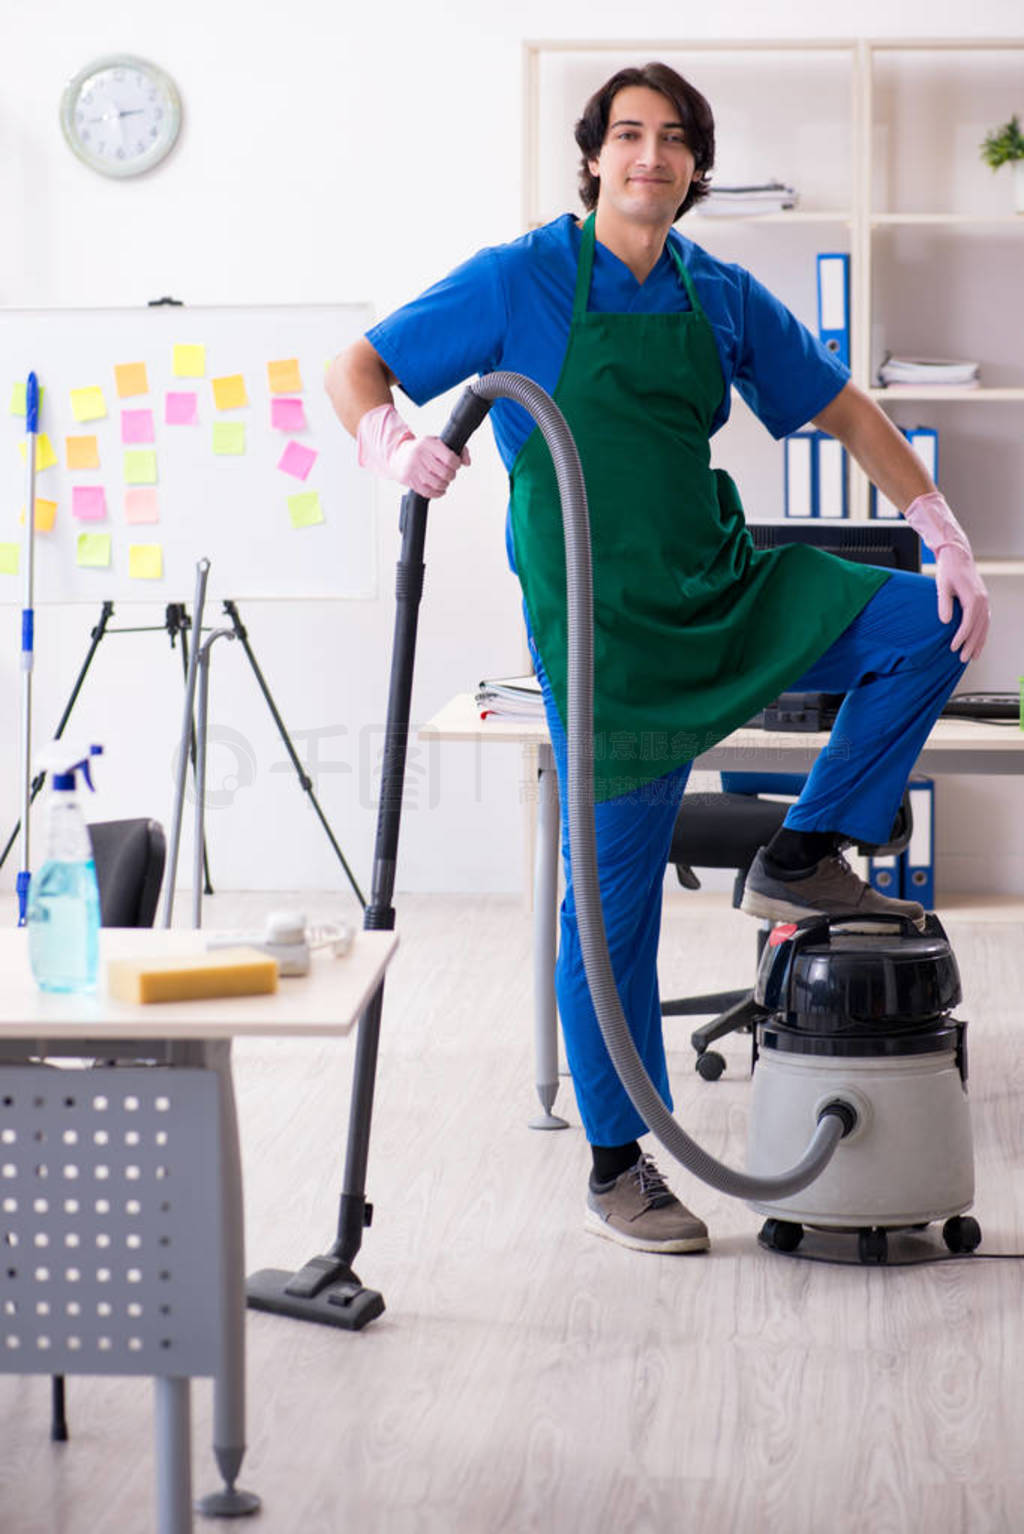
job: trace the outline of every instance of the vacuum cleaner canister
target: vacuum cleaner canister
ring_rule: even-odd
[[[951,1246],[973,1221],[953,1220],[972,1204],[974,1190],[973,1153],[967,1092],[966,1025],[950,1015],[961,998],[959,971],[941,922],[929,914],[923,933],[908,920],[895,925],[890,917],[855,930],[836,919],[813,918],[798,925],[776,928],[764,950],[755,996],[769,1014],[757,1026],[748,1147],[748,1168],[764,1173],[791,1163],[824,1105],[838,1097],[856,1108],[857,1122],[821,1176],[800,1193],[772,1204],[754,1203],[751,1207],[782,1222],[776,1230],[791,1233],[769,1244],[791,1249],[800,1239],[800,1225],[867,1232],[920,1226],[947,1219],[946,1240]]]

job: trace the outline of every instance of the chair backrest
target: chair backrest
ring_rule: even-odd
[[[163,829],[156,820],[134,819],[93,823],[88,826],[96,869],[101,905],[101,922],[104,927],[150,927],[154,922],[165,865],[166,845]]]

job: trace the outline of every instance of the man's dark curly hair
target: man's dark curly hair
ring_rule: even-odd
[[[714,164],[714,121],[710,106],[701,93],[674,70],[663,63],[652,62],[642,67],[624,68],[616,73],[592,95],[575,127],[575,140],[581,151],[579,190],[584,205],[589,211],[596,207],[600,182],[590,171],[588,161],[596,159],[606,138],[612,102],[619,91],[632,86],[646,87],[663,95],[672,103],[684,128],[687,144],[695,158],[695,177],[675,217],[679,218],[710,191],[708,176]]]

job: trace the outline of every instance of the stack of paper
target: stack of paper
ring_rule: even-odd
[[[879,369],[879,381],[884,386],[910,386],[914,388],[936,386],[975,388],[979,386],[979,366],[977,362],[955,360],[895,357],[889,354]]]
[[[539,682],[533,674],[515,677],[481,681],[475,699],[481,718],[492,716],[496,717],[530,719],[543,719],[544,715],[542,695]]]
[[[716,184],[705,199],[696,206],[700,214],[716,216],[747,216],[768,214],[794,208],[798,200],[798,194],[792,187],[774,180],[769,182],[746,186],[724,186]]]

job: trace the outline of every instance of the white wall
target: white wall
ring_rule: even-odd
[[[0,99],[0,304],[7,306],[138,305],[167,293],[193,304],[370,301],[381,315],[476,248],[517,234],[521,226],[521,43],[527,37],[619,37],[640,27],[609,0],[530,0],[517,4],[454,0],[431,6],[400,0],[381,6],[309,0],[301,7],[263,10],[241,0],[179,0],[172,8],[143,7],[124,0],[7,0],[3,10],[4,90]],[[243,610],[258,657],[304,754],[303,731],[324,730],[317,788],[336,833],[363,881],[368,883],[373,829],[373,767],[383,717],[398,495],[385,487],[379,496],[382,581],[377,602],[263,605]],[[284,763],[284,753],[237,647],[221,646],[213,670],[210,784],[228,803],[210,808],[209,833],[215,880],[224,888],[333,887],[340,877],[332,854]],[[494,449],[480,434],[473,469],[432,513],[414,712],[418,720],[483,674],[516,669],[521,659],[517,591],[503,564],[504,479]],[[518,753],[447,746],[416,759],[398,882],[405,889],[491,890],[517,888],[521,875]],[[96,814],[167,813],[180,707],[180,662],[161,633],[105,639],[75,714],[79,732],[105,740],[109,752]],[[186,127],[168,163],[138,182],[108,182],[77,164],[62,142],[56,110],[64,81],[93,56],[122,49],[153,58],[171,72],[183,95]],[[949,0],[849,5],[739,1],[686,12],[692,36],[797,36],[1003,34],[1021,31],[1019,0],[981,0],[967,12]],[[42,613],[38,633],[37,738],[50,730],[80,664],[96,613],[71,609]],[[17,614],[0,608],[0,692],[8,725],[0,740],[0,835],[17,810]],[[679,4],[649,0],[641,21],[651,40],[680,36]],[[436,431],[447,413],[443,400],[409,418]],[[120,609],[117,622],[161,621],[163,608]],[[960,860],[969,883],[973,848]]]

